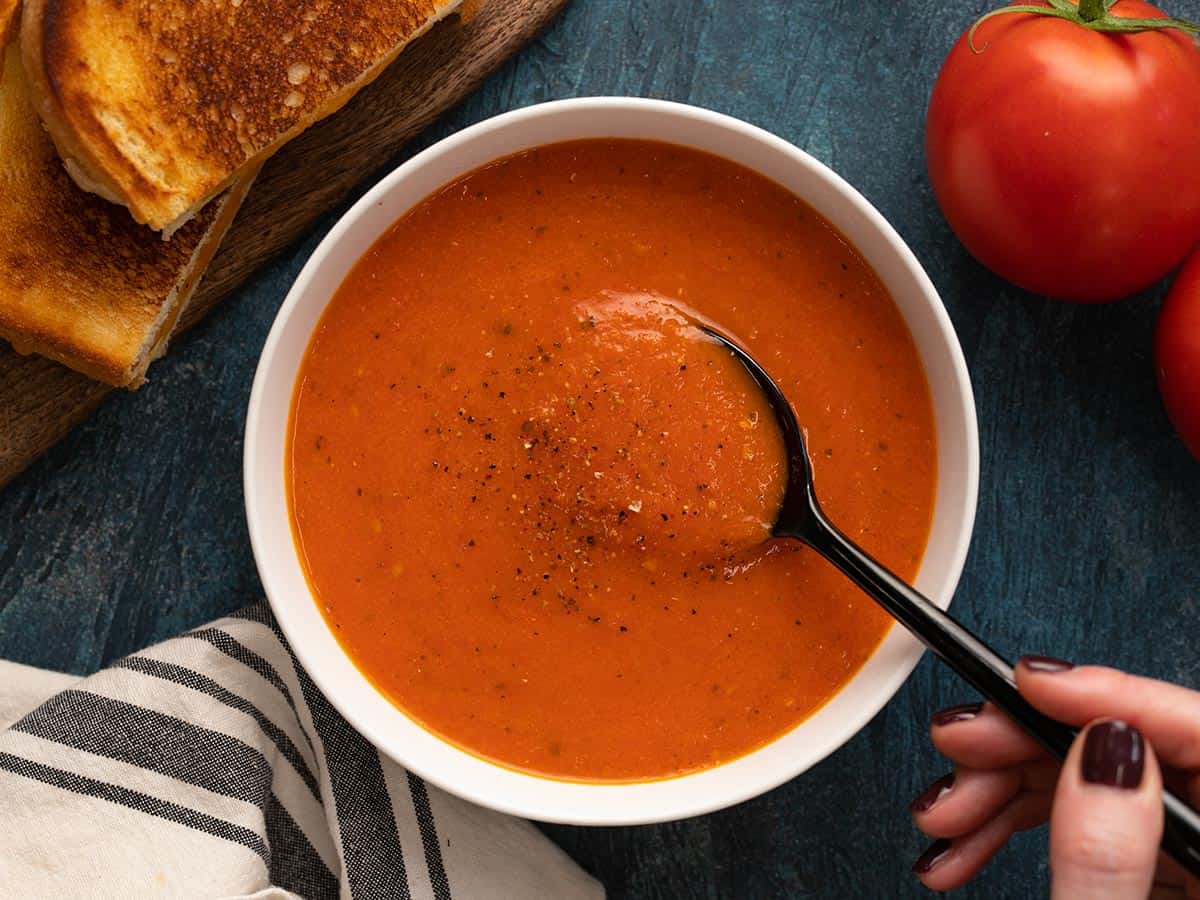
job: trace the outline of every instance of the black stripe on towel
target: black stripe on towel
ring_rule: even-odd
[[[12,726],[14,730],[162,774],[262,808],[271,789],[273,771],[261,752],[237,739],[149,709],[81,690],[69,689],[54,696]]]
[[[351,728],[319,691],[298,662],[278,627],[261,606],[253,606],[237,612],[235,616],[257,622],[271,629],[290,657],[318,734],[323,744],[340,833],[340,840],[346,877],[352,896],[382,900],[411,900],[411,894],[400,840],[378,753],[364,738]]]
[[[346,876],[353,896],[383,900],[412,900],[398,829],[377,751],[337,713],[297,663],[297,675],[324,748],[340,833]]]
[[[272,793],[265,814],[268,841],[272,852],[269,872],[272,885],[288,890],[308,900],[336,900],[339,893],[338,881],[277,797]]]
[[[300,731],[313,755],[317,756],[317,749],[307,731],[292,693],[275,668],[265,659],[224,631],[214,628],[204,628],[189,632],[183,637],[192,637],[210,644],[229,658],[238,662],[257,673],[284,697],[300,725]],[[234,613],[234,617],[241,617],[241,613],[257,610],[264,616],[271,616],[263,604],[256,604]],[[270,622],[262,623],[271,626]]]
[[[260,857],[265,865],[269,864],[269,851],[264,840],[252,830],[186,807],[165,801],[143,793],[62,770],[0,751],[0,769],[52,786],[78,794],[102,799],[151,816],[176,823],[247,848]]]
[[[273,666],[260,655],[238,643],[225,632],[215,627],[205,627],[185,634],[183,637],[204,641],[212,645],[217,649],[256,672],[286,697],[290,697],[290,691]]]
[[[280,692],[301,723],[301,731],[315,757],[316,749],[304,728],[291,692],[272,664],[259,654],[250,649],[222,630],[207,626],[182,636],[206,642],[230,658],[253,670]],[[247,609],[262,609],[261,604]]]
[[[435,900],[451,900],[451,892],[441,852],[435,819],[432,811],[426,786],[424,781],[410,772],[406,772],[408,783],[421,836],[426,864],[428,869]]]
[[[283,642],[282,636],[275,622],[273,615],[265,602],[260,602],[243,607],[230,614],[230,618],[237,618],[268,626]]]
[[[177,684],[205,694],[232,708],[241,712],[254,719],[266,737],[274,744],[281,756],[289,762],[309,789],[317,802],[321,802],[319,786],[309,766],[289,736],[250,702],[222,686],[206,675],[179,665],[139,656],[132,656],[114,662],[113,666],[127,669]]]

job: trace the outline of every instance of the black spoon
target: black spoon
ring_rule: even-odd
[[[970,631],[884,567],[842,533],[822,512],[815,492],[813,473],[803,434],[789,402],[767,372],[741,347],[719,332],[701,324],[701,330],[727,348],[740,361],[763,392],[775,416],[784,441],[788,462],[788,479],[781,508],[772,531],[772,537],[801,541],[833,564],[947,664],[1059,759],[1064,759],[1079,730],[1043,715],[1025,700],[1016,687],[1012,666]],[[1164,818],[1163,849],[1192,874],[1200,878],[1200,815],[1171,792],[1163,790]]]

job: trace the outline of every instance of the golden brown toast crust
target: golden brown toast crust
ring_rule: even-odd
[[[38,352],[95,378],[120,387],[139,383],[151,358],[163,343],[248,185],[239,183],[237,192],[208,207],[168,243],[158,234],[134,222],[124,210],[78,188],[67,175],[30,102],[15,42],[4,54],[0,93],[0,274],[0,335],[22,352]]]
[[[12,36],[19,22],[20,0],[0,0],[0,50],[7,47]],[[0,73],[0,78],[4,77]]]
[[[159,0],[27,0],[23,14],[22,43],[35,102],[73,176],[82,185],[127,205],[137,220],[167,231],[299,131],[340,107],[397,55],[406,43],[455,6],[459,0]]]

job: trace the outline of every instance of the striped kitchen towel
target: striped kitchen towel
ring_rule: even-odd
[[[474,806],[429,786],[382,756],[338,715],[297,663],[265,607],[259,605],[114,663],[95,675],[81,679],[0,661],[0,898],[45,898],[335,898],[515,898],[600,898],[604,891],[529,823]]]

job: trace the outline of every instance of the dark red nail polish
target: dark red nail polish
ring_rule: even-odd
[[[929,873],[942,861],[952,847],[952,841],[941,838],[932,843],[920,856],[913,865],[913,872],[918,875],[923,875]]]
[[[1030,671],[1041,674],[1048,674],[1068,671],[1074,668],[1074,664],[1054,657],[1036,655],[1022,656],[1018,663]]]
[[[1081,774],[1086,782],[1124,789],[1136,789],[1142,782],[1145,759],[1144,743],[1140,731],[1122,720],[1097,723],[1088,730],[1081,758]]]
[[[913,800],[910,805],[910,810],[914,813],[920,813],[928,811],[952,789],[955,781],[955,774],[951,772],[934,782]]]
[[[935,712],[932,717],[932,721],[935,726],[944,726],[973,719],[983,710],[983,702],[955,706]]]

